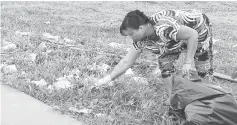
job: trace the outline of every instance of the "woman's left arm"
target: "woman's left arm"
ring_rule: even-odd
[[[182,72],[183,75],[187,74],[189,78],[189,71],[192,67],[192,63],[194,63],[194,57],[197,49],[198,41],[198,35],[197,31],[189,27],[181,25],[179,29],[176,35],[177,36],[173,36],[172,35],[173,39],[179,40],[183,40],[187,41],[187,51],[184,64],[183,63]]]
[[[186,40],[187,42],[187,52],[185,60],[185,62],[183,63],[187,64],[191,64],[194,58],[195,53],[196,53],[198,42],[198,35],[197,31],[189,27],[185,26],[181,25],[183,26],[180,26],[180,28],[177,33],[176,36],[171,36],[174,38],[176,38],[176,40]]]

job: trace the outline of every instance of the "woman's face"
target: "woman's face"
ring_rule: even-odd
[[[139,29],[127,28],[124,32],[125,34],[135,41],[139,41],[143,39],[145,36],[145,31],[143,27],[142,29],[141,25]]]

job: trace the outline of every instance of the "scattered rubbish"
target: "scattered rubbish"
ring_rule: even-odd
[[[33,83],[37,86],[41,87],[46,86],[47,86],[48,83],[43,79],[39,80],[41,81],[30,81]]]
[[[80,110],[76,108],[72,107],[70,107],[69,110],[73,112],[79,113],[88,114],[92,112],[92,109],[85,109],[87,108],[83,109],[80,109]]]
[[[81,109],[77,112],[87,114],[92,112],[92,109]]]
[[[48,92],[51,93],[52,93],[54,89],[52,85],[49,85],[47,88]]]
[[[231,47],[234,47],[232,48],[237,47],[237,44],[236,44]]]
[[[28,55],[29,60],[33,62],[37,59],[36,58],[37,55],[33,53],[32,53]]]
[[[25,75],[27,73],[24,71],[22,71],[22,74]]]
[[[101,118],[102,116],[104,118],[108,115],[105,114],[99,113],[94,115],[98,116],[97,117]]]
[[[47,50],[46,53],[47,54],[49,54],[54,51],[51,50]]]
[[[137,83],[144,84],[145,85],[149,85],[149,84],[146,78],[140,77],[132,77],[133,80]]]
[[[44,52],[47,50],[47,46],[45,42],[43,42],[38,46],[39,50],[40,50]]]
[[[8,74],[12,74],[17,72],[17,69],[15,65],[6,65],[8,66],[4,66],[2,70],[3,70],[3,73]]]
[[[50,21],[46,21],[45,24],[50,24]]]
[[[109,46],[113,47],[111,48],[120,49],[124,49],[125,47],[125,45],[113,42],[109,43]]]
[[[9,43],[11,44],[6,45],[1,48],[1,50],[6,51],[13,50],[17,48],[17,46],[13,43]]]
[[[45,38],[54,40],[59,41],[60,37],[61,36],[54,36],[48,33],[43,33],[43,37],[45,37]]]
[[[66,43],[75,43],[75,40],[72,40],[66,37],[63,39]]]
[[[108,65],[103,63],[99,66],[97,66],[97,69],[101,71],[101,72],[105,72],[109,70],[108,69],[111,67]]]
[[[161,76],[161,71],[159,67],[158,67],[151,73],[154,75]]]
[[[71,72],[72,76],[75,78],[80,78],[81,71],[78,69],[73,69]]]
[[[126,48],[127,53],[131,48]]]
[[[217,44],[215,43],[221,41],[221,39],[217,39],[213,38],[212,41],[213,39],[213,44]]]
[[[215,50],[214,49],[213,54],[216,54],[220,52],[216,50]]]
[[[1,72],[2,70],[5,66],[8,66],[5,64],[0,64],[0,68]]]
[[[131,68],[129,68],[125,73],[126,76],[130,76],[134,75],[134,74]]]
[[[2,40],[1,45],[1,46],[5,46],[10,44],[12,43],[5,40]]]
[[[80,113],[79,112],[79,110],[77,108],[71,107],[70,106],[69,111]]]
[[[26,32],[16,31],[15,34],[19,36],[28,36],[32,34],[30,32]]]
[[[66,79],[61,78],[57,79],[58,81],[57,82],[53,84],[54,88],[58,90],[62,89],[66,89],[72,87],[73,85]]]
[[[95,84],[94,83],[98,80],[96,78],[89,76],[87,77],[83,80],[84,85],[85,84],[89,84],[88,85],[91,83]]]

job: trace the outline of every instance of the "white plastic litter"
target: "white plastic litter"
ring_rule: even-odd
[[[131,48],[126,48],[127,53]]]
[[[7,44],[7,45],[2,47],[1,49],[2,51],[13,50],[17,48],[15,44],[13,43],[9,43],[11,44]]]
[[[60,79],[60,80],[53,84],[54,88],[58,90],[63,89],[69,88],[73,86],[67,79]]]
[[[92,112],[92,109],[81,109],[77,112],[81,113],[88,114]]]
[[[98,65],[98,69],[102,72],[104,72],[109,71],[107,70],[111,67],[108,65],[103,63],[103,65],[102,63],[99,67]]]
[[[1,45],[3,46],[7,46],[5,45],[11,44],[11,42],[4,40],[2,40]]]
[[[39,80],[41,81],[30,81],[33,83],[37,86],[41,86],[39,87],[46,86],[48,83],[43,79]]]
[[[0,68],[1,72],[2,70],[5,66],[8,66],[5,64],[0,64]]]
[[[43,33],[43,37],[54,40],[59,41],[60,37],[61,36],[54,36],[48,33]]]
[[[75,41],[70,39],[66,37],[63,39],[66,43],[75,43]]]
[[[132,77],[133,80],[137,83],[147,85],[149,84],[146,78],[140,77]]]
[[[39,50],[44,51],[48,50],[47,49],[47,46],[45,42],[43,42],[38,46]]]
[[[69,108],[70,111],[79,113],[88,114],[92,112],[92,109],[85,109],[87,108],[83,109],[80,109],[80,110],[76,108],[72,107]]]
[[[154,75],[161,76],[161,71],[158,66],[152,73]]]
[[[16,31],[15,34],[19,36],[27,36],[32,34],[30,32],[26,32]]]
[[[125,48],[125,45],[113,42],[112,42],[108,44],[110,45],[108,46],[112,46],[110,47],[117,49]]]
[[[232,48],[237,47],[237,44],[236,44],[231,47],[234,47]]]
[[[216,54],[220,52],[216,50],[215,50],[214,49],[213,54]]]
[[[33,63],[36,59],[36,57],[37,55],[33,53],[32,53],[28,55],[29,61],[30,59]]]
[[[3,69],[3,73],[8,74],[12,74],[17,72],[17,69],[15,65],[7,65],[9,66],[4,66]]]
[[[50,21],[46,21],[45,24],[50,24]]]
[[[130,76],[135,74],[134,73],[130,67],[125,73],[126,76]]]

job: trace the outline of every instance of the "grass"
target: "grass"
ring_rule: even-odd
[[[102,77],[110,72],[120,59],[119,55],[125,55],[126,51],[118,49],[113,49],[108,47],[109,42],[116,42],[130,46],[131,40],[125,38],[119,34],[119,27],[122,20],[126,13],[131,10],[139,9],[149,15],[163,9],[199,9],[207,13],[213,23],[213,30],[214,38],[224,41],[214,45],[214,49],[218,51],[214,58],[215,71],[230,75],[234,67],[237,67],[237,53],[236,48],[231,48],[236,42],[237,19],[236,14],[237,2],[190,2],[186,1],[182,2],[157,2],[153,1],[145,2],[138,1],[130,2],[103,2],[100,1],[96,2],[1,2],[1,41],[5,40],[17,44],[17,49],[1,55],[1,63],[9,64],[16,64],[18,72],[12,75],[2,74],[1,81],[6,84],[30,95],[36,98],[60,111],[88,124],[94,125],[111,124],[126,124],[131,125],[144,124],[149,125],[156,124],[160,124],[163,116],[169,121],[165,114],[167,107],[163,105],[166,95],[160,78],[151,74],[155,67],[141,59],[157,60],[156,56],[145,52],[132,68],[137,76],[147,77],[149,85],[138,84],[129,77],[122,76],[116,80],[113,87],[108,86],[97,90],[91,90],[89,89],[97,79]],[[50,85],[54,83],[56,79],[63,76],[72,74],[76,68],[81,72],[76,74],[78,77],[70,80],[75,86],[69,89],[51,92],[44,88],[33,85],[30,81],[44,79]],[[61,36],[62,38],[67,37],[76,41],[75,45],[88,51],[80,51],[74,50],[53,44],[47,43],[47,50],[51,50],[51,53],[42,52],[38,47],[44,41],[40,38],[45,31],[53,35]],[[228,81],[216,79],[214,83],[230,91],[237,98],[237,84]],[[99,70],[87,68],[95,62],[98,64],[104,63],[111,66],[108,72],[102,72]],[[78,109],[93,109],[90,114],[77,113],[70,110],[71,106]],[[14,34],[16,30],[31,32],[32,35],[25,37],[20,37]],[[30,53],[35,53],[37,56],[35,62],[31,62],[26,56]],[[101,55],[97,52],[113,53],[116,55]],[[182,61],[178,60],[177,66],[181,65]],[[50,21],[50,24],[45,24],[46,21]]]

